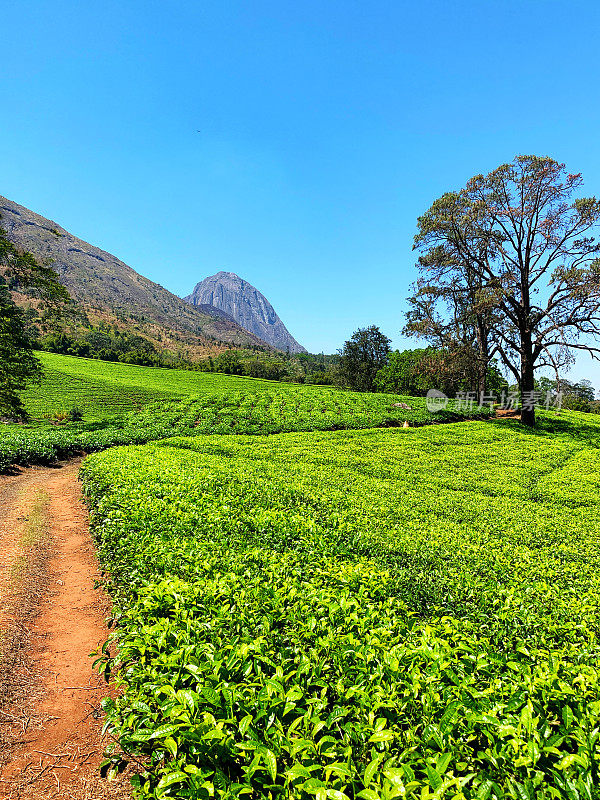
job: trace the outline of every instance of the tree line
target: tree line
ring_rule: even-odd
[[[506,394],[519,394],[519,387],[516,383],[510,384],[504,376],[495,361],[488,363],[482,390],[481,376],[473,354],[469,358],[464,348],[457,351],[438,349],[432,347],[402,350],[391,350],[391,341],[376,325],[356,330],[340,351],[341,356],[333,382],[340,386],[360,391],[385,392],[418,396],[423,396],[431,389],[436,389],[450,396],[460,393],[471,393],[477,401],[482,393],[497,397]],[[600,413],[600,400],[595,400],[595,391],[590,381],[585,379],[578,382],[570,382],[563,377],[553,378],[541,376],[534,380],[533,391],[541,396],[561,397],[561,406],[568,409]]]
[[[188,365],[188,361],[179,355],[164,351],[158,351],[154,344],[143,336],[103,323],[96,327],[92,326],[76,335],[62,329],[54,330],[42,336],[33,338],[33,348],[60,354],[145,366],[176,367],[183,368]]]

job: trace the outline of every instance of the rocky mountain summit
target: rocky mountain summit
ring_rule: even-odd
[[[212,306],[224,312],[243,328],[269,344],[275,348],[293,353],[306,352],[305,348],[293,338],[269,302],[256,288],[233,272],[220,271],[198,283],[191,294],[184,299],[193,306],[200,307]]]

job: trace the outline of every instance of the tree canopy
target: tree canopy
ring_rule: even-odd
[[[22,417],[25,413],[18,393],[30,382],[39,381],[41,374],[41,368],[31,349],[31,342],[25,331],[24,316],[22,310],[17,307],[11,299],[7,287],[0,284],[0,414],[12,417]]]
[[[455,352],[429,347],[427,348],[401,351],[397,350],[390,353],[388,363],[378,371],[375,380],[375,388],[381,391],[420,396],[425,395],[429,389],[437,389],[449,394],[461,391],[476,391],[478,376],[473,367],[473,360],[465,357],[462,351]],[[506,382],[493,362],[488,365],[485,380],[489,389],[499,393],[506,388]]]
[[[352,334],[351,338],[345,342],[343,347],[339,352],[341,357],[339,366],[342,379],[352,388],[361,391],[373,391],[376,377],[379,370],[387,364],[390,352],[390,346],[391,340],[381,332],[377,326],[372,325],[365,328],[360,328]]]
[[[597,358],[600,350],[592,340],[600,333],[600,247],[593,234],[600,217],[600,202],[595,198],[574,198],[582,184],[581,174],[568,174],[564,165],[548,157],[520,156],[485,175],[474,176],[461,191],[443,194],[419,220],[415,246],[420,253],[418,264],[419,274],[408,315],[407,332],[421,335],[440,346],[472,348],[482,377],[490,361],[497,356],[517,381],[522,397],[521,421],[532,426],[535,422],[535,408],[526,400],[535,389],[535,369],[551,366],[556,372],[574,361],[574,350],[585,350]]]

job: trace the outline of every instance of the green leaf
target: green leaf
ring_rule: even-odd
[[[376,731],[369,739],[369,742],[376,743],[388,742],[395,739],[395,735],[392,731],[388,730]]]
[[[241,734],[244,735],[247,731],[249,727],[252,722],[252,715],[246,715],[239,723],[238,727]]]
[[[488,800],[491,794],[493,787],[492,781],[488,780],[484,780],[478,788],[477,795],[477,800]]]
[[[371,781],[381,762],[384,756],[378,756],[370,762],[366,768],[363,776],[363,780],[364,784],[368,786]]]
[[[167,737],[163,743],[165,747],[171,754],[175,759],[177,755],[177,742],[171,737]]]
[[[310,778],[311,774],[309,770],[302,764],[295,764],[287,770],[286,775],[287,775],[293,778],[299,777]]]
[[[157,786],[157,793],[159,796],[164,793],[165,790],[174,784],[183,782],[188,780],[189,776],[185,773],[181,771],[177,771],[164,776],[160,780]]]
[[[270,749],[266,749],[262,754],[269,773],[273,782],[275,781],[277,773],[277,761],[274,753]]]
[[[220,706],[220,697],[218,693],[211,687],[203,687],[200,691],[201,696],[209,703],[214,706]]]
[[[435,790],[439,789],[443,782],[441,777],[439,773],[434,768],[427,764],[426,763],[425,768],[429,782],[432,788]]]
[[[367,788],[358,793],[357,797],[366,800],[380,800],[380,795],[376,791]]]
[[[440,755],[436,764],[436,770],[442,775],[446,772],[451,761],[453,756],[452,753],[444,753]]]
[[[153,740],[171,736],[172,734],[177,732],[181,729],[181,725],[173,724],[166,724],[158,727],[148,736],[146,740]]]

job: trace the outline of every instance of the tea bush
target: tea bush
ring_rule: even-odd
[[[63,412],[55,421],[61,421],[61,429],[51,426],[3,426],[0,430],[0,471],[15,463],[47,462],[83,451],[88,452],[104,449],[108,446],[145,443],[179,434],[249,434],[262,435],[289,431],[346,429],[402,425],[404,419],[416,425],[452,421],[471,416],[489,416],[489,410],[457,411],[452,403],[447,410],[433,414],[427,411],[424,398],[402,398],[392,395],[345,392],[325,387],[300,387],[238,378],[244,389],[235,391],[221,389],[184,400],[154,402],[118,418],[84,424],[67,424],[68,412]],[[176,370],[160,370],[171,373]]]
[[[26,409],[32,417],[39,418],[66,410],[76,405],[82,409],[86,419],[102,420],[136,410],[153,401],[171,401],[197,395],[224,392],[246,387],[272,388],[273,382],[225,375],[204,373],[187,370],[139,366],[42,352],[37,354],[43,368],[43,379],[39,386],[34,385],[24,393],[23,398]]]
[[[579,479],[582,472],[598,475],[600,429],[571,415],[530,432],[506,421],[408,429],[290,433],[270,437],[202,436],[169,439],[143,447],[112,450],[86,458],[81,470],[100,556],[116,605],[116,654],[105,646],[101,668],[117,675],[123,692],[106,703],[109,728],[124,750],[146,759],[147,771],[135,778],[138,797],[221,798],[243,797],[390,800],[395,797],[477,799],[598,798],[600,687],[598,678],[600,581],[597,478]],[[119,767],[118,753],[107,766]]]

